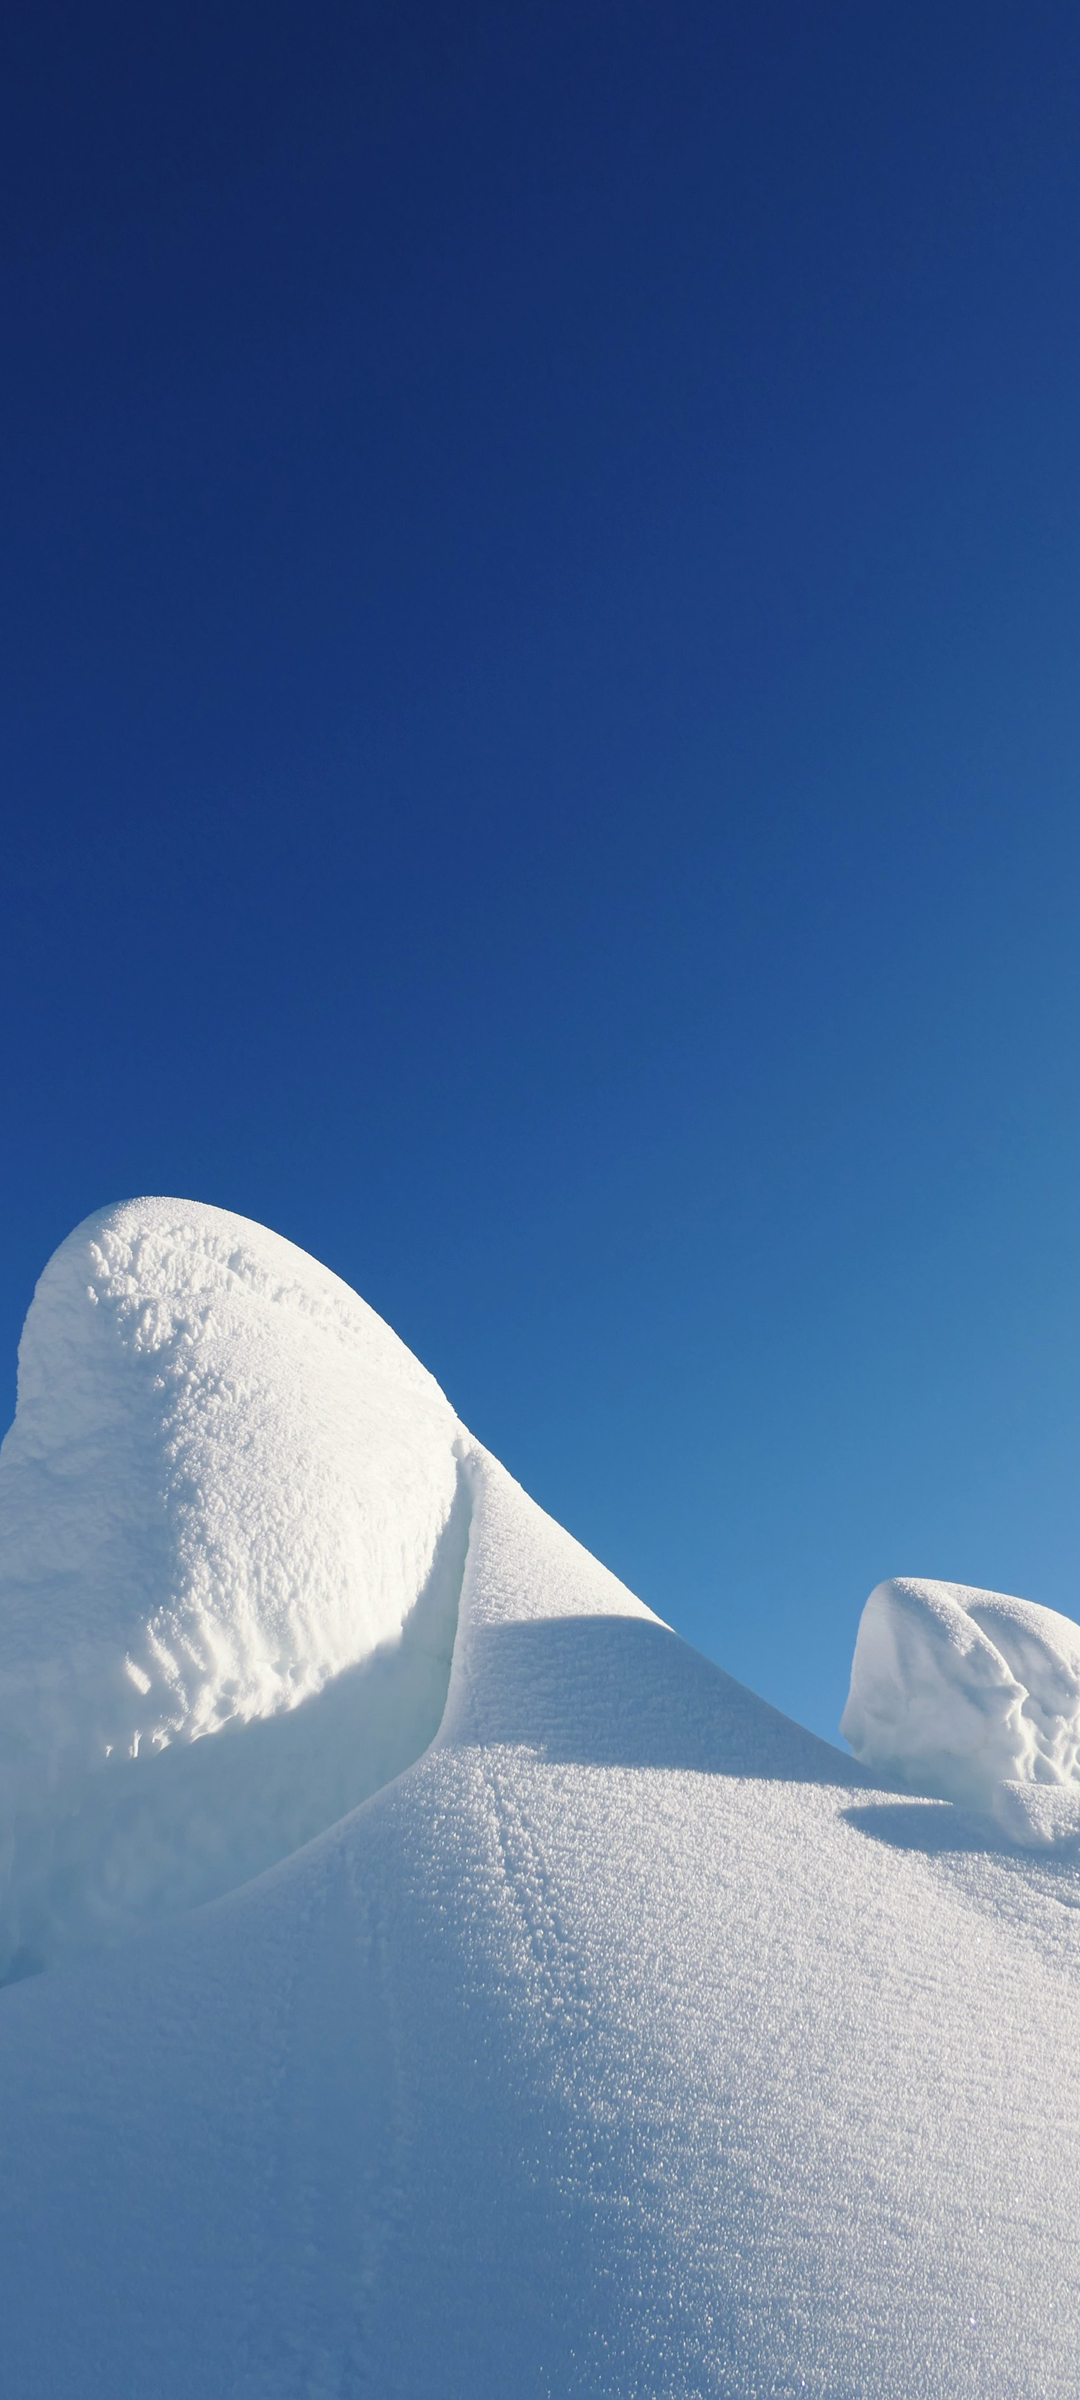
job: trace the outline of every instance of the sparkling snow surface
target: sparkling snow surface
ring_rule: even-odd
[[[904,1798],[772,1710],[680,1642],[457,1431],[469,1525],[447,1710],[434,1742],[394,1781],[268,1872],[199,1910],[0,1993],[0,2200],[5,2388],[27,2400],[147,2393],[161,2400],[702,2400],[1076,2400],[1080,2346],[1080,1877],[1069,1858],[1033,1855],[947,1803]],[[422,1537],[403,1512],[399,1541],[420,1562],[438,1511]],[[191,1757],[242,1738],[229,1726],[191,1745]]]

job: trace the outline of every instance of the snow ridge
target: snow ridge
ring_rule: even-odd
[[[245,1220],[195,1203],[146,1199],[99,1212],[67,1238],[40,1278],[20,1347],[17,1417],[0,1450],[0,1860],[0,1979],[127,1930],[145,1916],[203,1901],[267,1866],[405,1767],[436,1731],[445,1698],[468,1518],[457,1418],[433,1380],[363,1300],[288,1242]]]

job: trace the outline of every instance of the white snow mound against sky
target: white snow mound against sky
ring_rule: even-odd
[[[850,1691],[840,1728],[862,1763],[910,1788],[991,1811],[1016,1839],[1036,1845],[1080,1834],[1080,1626],[1057,1612],[1012,1596],[950,1583],[900,1578],[879,1583],[865,1605],[857,1636]]]
[[[985,1814],[897,1791],[898,1748],[887,1776],[810,1736],[687,1647],[520,1490],[372,1313],[314,1263],[257,1227],[189,1203],[148,1201],[105,1212],[73,1235],[42,1278],[21,1354],[19,1417],[4,1449],[0,1669],[8,1987],[0,1992],[0,2240],[4,2390],[30,2400],[803,2400],[1076,2400],[1080,2351],[1080,1869],[1064,1849],[1024,1850]],[[1011,1674],[1035,1734],[998,1693],[966,1747],[999,1791],[1068,1792],[1036,1775],[1068,1767],[1066,1637],[1021,1604],[941,1586],[902,1592],[945,1592],[987,1691]],[[940,1728],[967,1722],[969,1676],[894,1629],[857,1669],[865,1702],[893,1643],[904,1700],[885,1692],[885,1719],[913,1725],[923,1684]]]
[[[0,1860],[0,1976],[122,1932],[138,1917],[197,1902],[246,1878],[330,1823],[414,1758],[435,1733],[445,1700],[466,1531],[455,1416],[434,1381],[362,1299],[291,1244],[250,1222],[198,1204],[147,1199],[99,1212],[68,1237],[41,1276],[20,1344],[17,1417],[0,1450]]]

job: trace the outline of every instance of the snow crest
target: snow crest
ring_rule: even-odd
[[[1080,1835],[1080,1626],[1058,1612],[1010,1595],[944,1582],[898,1578],[879,1583],[866,1602],[859,1628],[842,1731],[860,1762],[918,1792],[990,1812],[1013,1838],[1026,1846],[1051,1847]]]
[[[65,1240],[41,1276],[20,1345],[17,1417],[0,1450],[0,1852],[0,1977],[124,1929],[133,1918],[201,1900],[248,1876],[320,1829],[415,1757],[436,1730],[445,1697],[467,1524],[457,1419],[436,1383],[377,1315],[342,1282],[284,1239],[244,1219],[197,1203],[145,1198],[99,1212]]]

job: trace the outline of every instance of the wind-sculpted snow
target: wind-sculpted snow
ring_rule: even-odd
[[[1029,1854],[949,1803],[904,1797],[761,1702],[687,1647],[533,1504],[484,1450],[464,1442],[468,1540],[446,1710],[434,1741],[403,1773],[304,1848],[210,1906],[0,1995],[0,2219],[5,2387],[29,2400],[105,2400],[139,2391],[166,2400],[801,2400],[1076,2400],[1080,2328],[1079,1872],[1066,1856]]]
[[[863,1764],[918,1791],[990,1811],[1015,1840],[1038,1847],[1080,1837],[1080,1625],[1054,1611],[1014,1597],[960,1585],[903,1578],[882,1582],[869,1597],[860,1622],[842,1731]]]
[[[0,1977],[122,1933],[142,1916],[192,1904],[247,1878],[337,1818],[414,1758],[435,1733],[445,1697],[468,1517],[455,1449],[460,1428],[440,1389],[383,1322],[341,1282],[288,1242],[248,1221],[198,1204],[152,1199],[109,1208],[76,1229],[39,1281],[20,1347],[17,1417],[0,1451]]]

